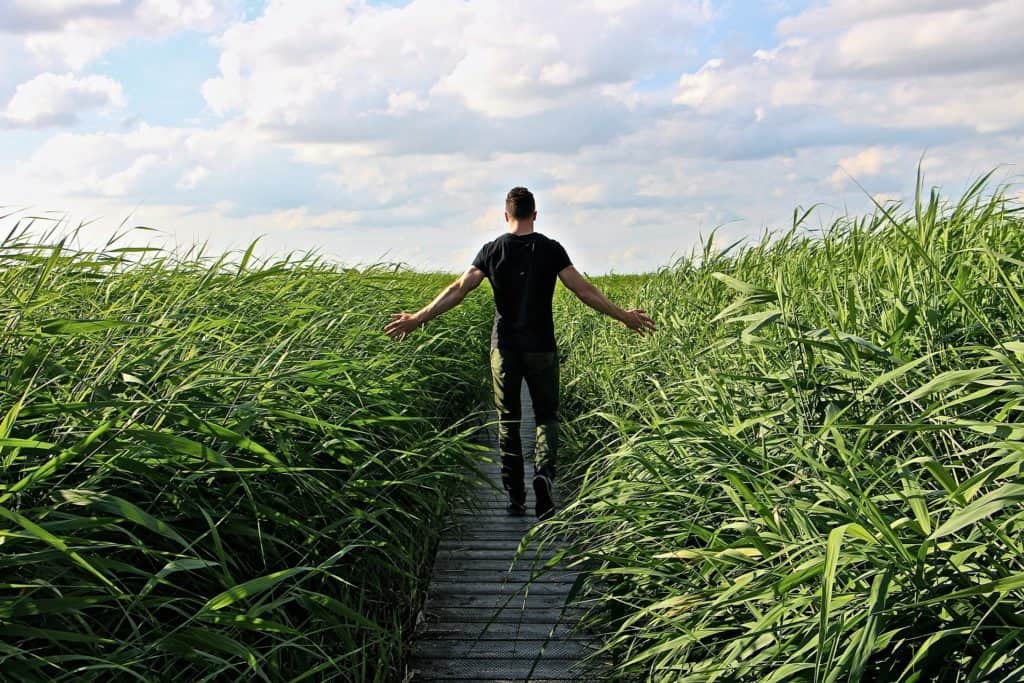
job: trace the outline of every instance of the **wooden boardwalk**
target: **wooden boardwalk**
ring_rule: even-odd
[[[521,435],[526,463],[527,517],[511,517],[506,514],[495,429],[487,431],[493,459],[484,468],[495,489],[482,487],[471,508],[454,510],[442,534],[423,613],[412,648],[409,667],[410,681],[604,681],[598,666],[580,661],[597,647],[594,639],[573,628],[582,610],[566,603],[576,574],[560,564],[541,572],[541,568],[558,550],[554,539],[533,542],[512,562],[525,533],[536,523],[531,483],[535,421],[525,381],[521,391],[523,411]],[[559,509],[563,501],[556,489],[554,501]]]

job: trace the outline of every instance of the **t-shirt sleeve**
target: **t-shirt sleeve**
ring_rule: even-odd
[[[490,243],[489,243],[482,246],[473,260],[472,265],[481,270],[486,276],[490,276],[489,268],[487,263],[488,247]]]
[[[552,265],[556,274],[568,266],[573,265],[564,247],[559,242],[552,240]]]

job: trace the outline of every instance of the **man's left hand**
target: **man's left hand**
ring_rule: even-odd
[[[422,324],[418,317],[414,314],[410,314],[405,312],[397,313],[391,315],[392,321],[385,326],[383,331],[391,337],[401,340]]]

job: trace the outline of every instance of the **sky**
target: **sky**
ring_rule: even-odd
[[[259,254],[312,250],[349,266],[388,262],[423,270],[465,271],[480,246],[507,230],[502,213],[505,193],[515,185],[530,187],[538,200],[537,230],[560,241],[581,273],[648,272],[692,253],[705,239],[721,245],[790,227],[796,207],[815,207],[809,228],[870,210],[873,201],[912,201],[919,164],[927,184],[951,196],[990,169],[1022,200],[1019,161],[1024,151],[1024,2],[1017,0],[379,0],[8,0],[0,4],[0,213],[0,228],[34,217],[79,226],[82,245],[102,244],[123,225],[151,227],[119,239],[181,248],[201,241],[213,250],[244,249],[259,236]]]

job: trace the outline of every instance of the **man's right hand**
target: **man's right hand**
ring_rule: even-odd
[[[632,309],[624,311],[621,322],[631,329],[642,335],[646,333],[650,334],[657,330],[654,321],[645,313],[644,309]]]
[[[417,314],[412,314],[405,312],[391,314],[391,321],[384,328],[385,333],[389,336],[395,339],[403,340],[417,328],[423,324]]]

